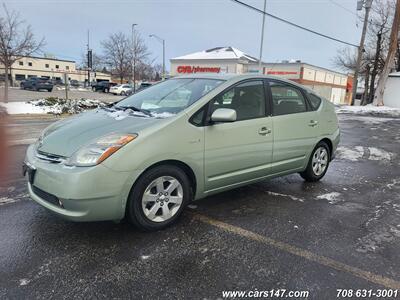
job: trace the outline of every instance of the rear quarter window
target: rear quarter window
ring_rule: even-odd
[[[308,98],[310,103],[313,110],[317,110],[319,107],[322,101],[320,97],[319,97],[314,94],[308,93]]]

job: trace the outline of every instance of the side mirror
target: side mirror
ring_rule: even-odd
[[[236,111],[233,109],[223,108],[219,108],[214,111],[211,116],[211,121],[216,122],[232,122],[236,121],[237,117]]]

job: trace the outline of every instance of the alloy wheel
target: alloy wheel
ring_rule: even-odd
[[[142,197],[142,207],[144,214],[150,221],[157,222],[163,222],[169,220],[177,213],[183,202],[183,189],[181,183],[176,178],[169,176],[163,176],[156,179],[149,184],[145,190]]]
[[[316,176],[319,176],[324,173],[325,169],[327,168],[328,160],[328,154],[327,150],[323,147],[320,147],[316,149],[313,155],[312,162],[312,167],[313,171]]]

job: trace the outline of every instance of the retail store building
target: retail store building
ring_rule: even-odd
[[[80,82],[84,82],[87,81],[88,75],[86,70],[80,70],[76,68],[76,62],[71,60],[64,60],[53,58],[34,57],[30,56],[31,57],[23,57],[17,60],[11,67],[9,75],[9,79],[14,85],[18,85],[22,81],[32,77],[44,77],[50,79],[61,80],[62,82],[66,73],[69,80],[76,80]],[[111,81],[111,75],[99,72],[91,72],[91,81]],[[4,82],[5,74],[5,67],[0,63],[0,81]]]
[[[349,103],[351,98],[352,78],[345,74],[296,60],[278,62],[276,63],[268,63],[262,62],[262,73],[284,78],[295,81],[312,89],[317,93],[336,104],[345,103]],[[235,73],[239,74],[252,73],[259,73],[259,68],[258,59],[241,51],[233,47],[218,47],[178,57],[171,59],[171,76],[175,76],[196,73]]]

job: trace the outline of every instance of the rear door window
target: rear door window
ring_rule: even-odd
[[[282,115],[299,113],[306,112],[307,110],[306,100],[303,95],[300,89],[292,85],[282,82],[274,81],[270,81],[269,84],[272,96],[273,115],[276,116]]]

